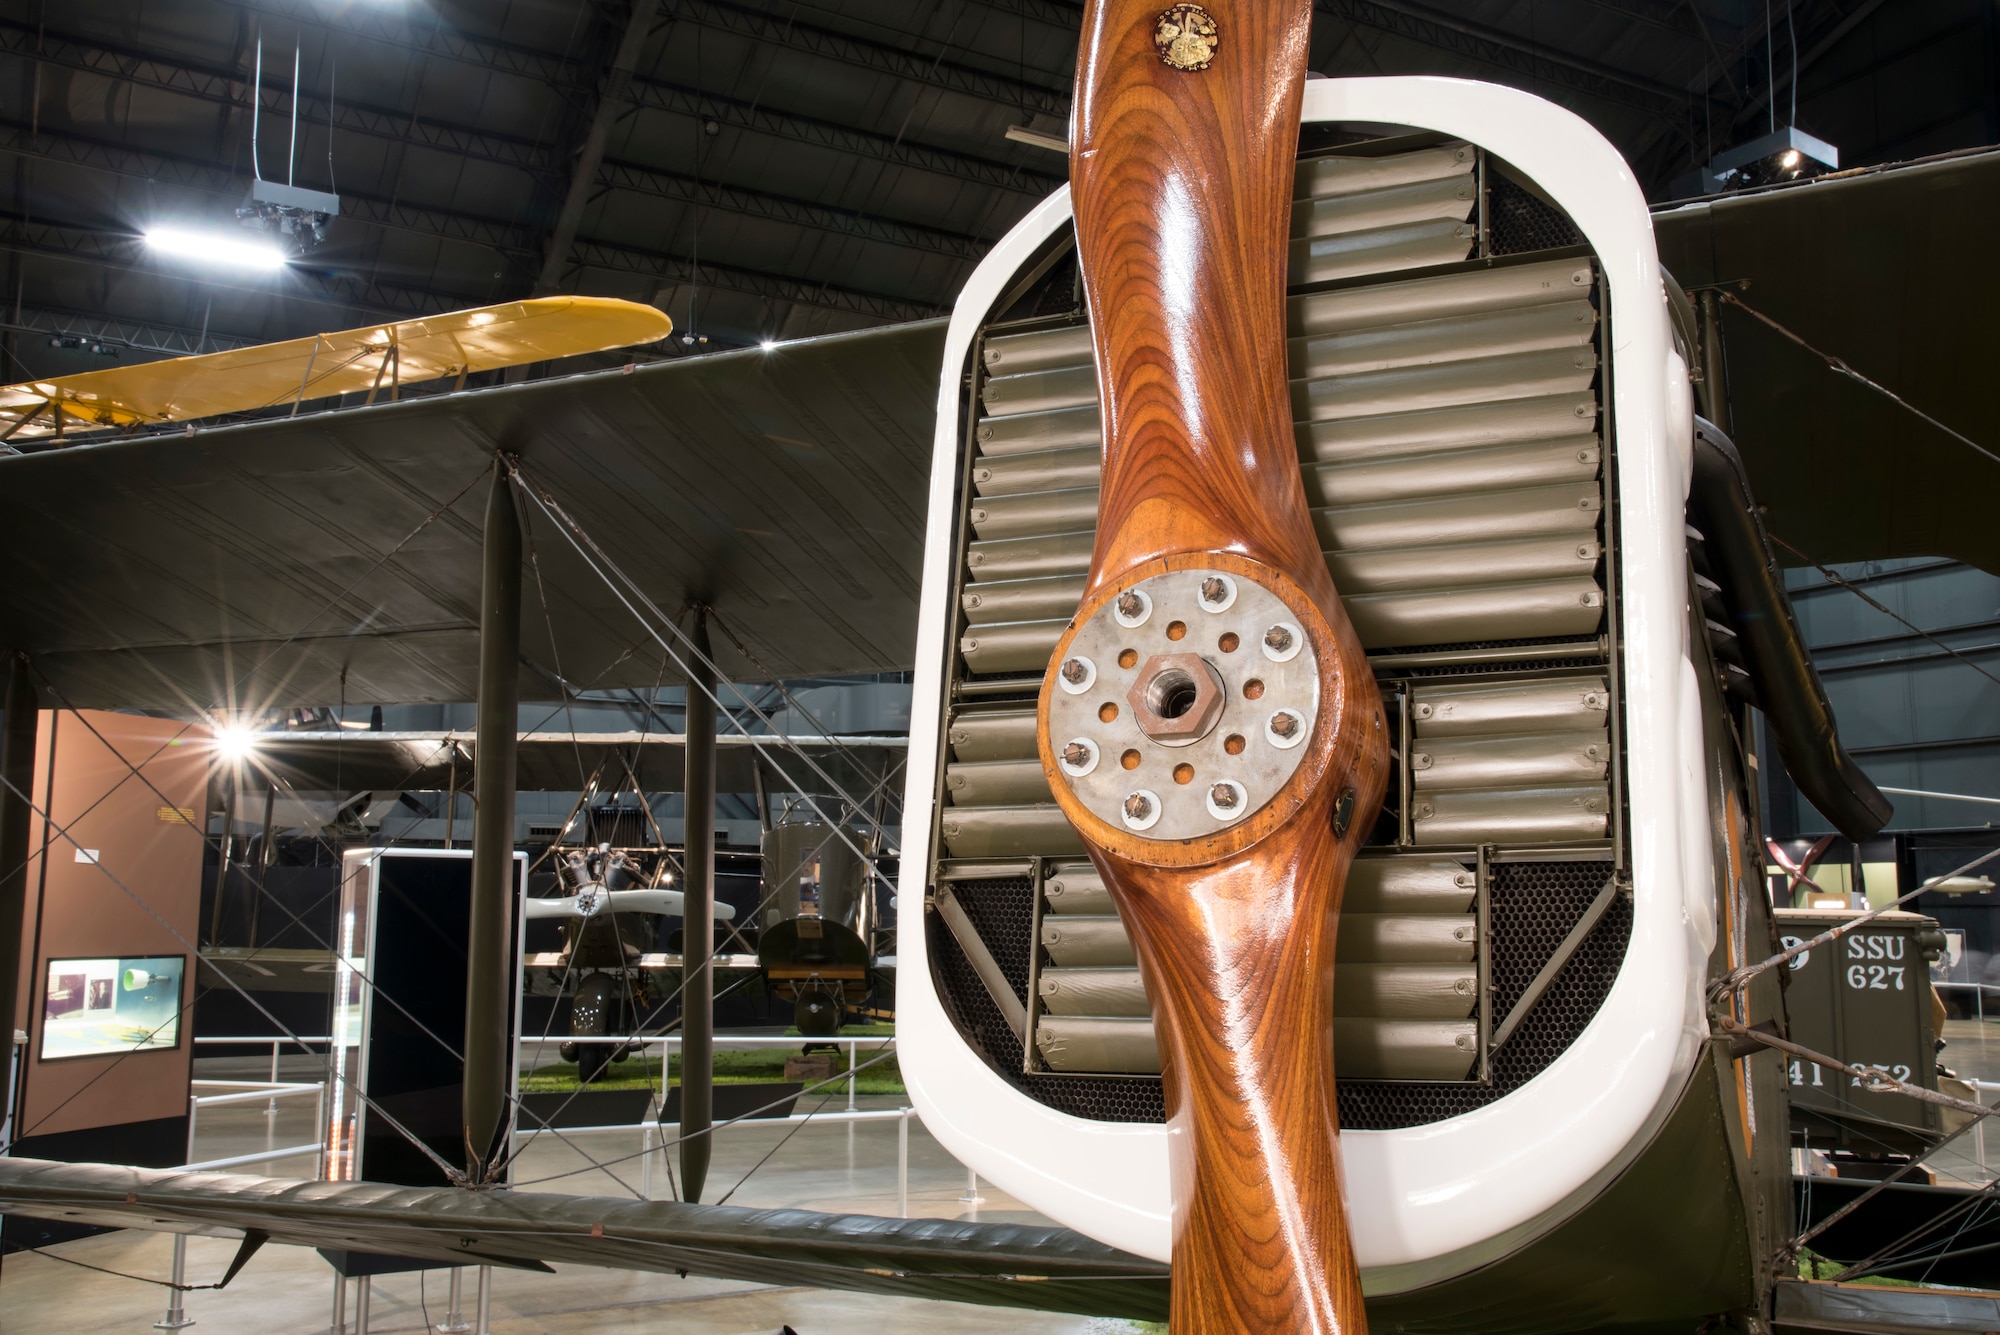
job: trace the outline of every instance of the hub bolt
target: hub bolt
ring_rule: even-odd
[[[1137,618],[1144,609],[1144,602],[1138,593],[1129,590],[1119,595],[1116,605],[1118,613],[1128,619]]]
[[[1089,677],[1089,667],[1080,659],[1072,657],[1066,660],[1062,665],[1060,670],[1063,679],[1074,685],[1080,685]]]
[[[1293,634],[1283,625],[1274,625],[1267,630],[1264,637],[1265,646],[1274,653],[1284,653],[1293,646]]]
[[[1091,756],[1090,748],[1084,743],[1080,741],[1072,741],[1065,746],[1062,755],[1063,760],[1068,764],[1074,767],[1079,767],[1088,762]]]
[[[1146,794],[1134,792],[1124,800],[1123,809],[1128,818],[1137,821],[1146,819],[1152,812],[1152,803]]]
[[[1279,738],[1290,738],[1299,730],[1300,722],[1297,716],[1287,711],[1279,711],[1271,720],[1270,729]]]
[[[1215,807],[1227,810],[1236,807],[1238,799],[1235,785],[1225,782],[1217,782],[1210,787],[1209,798]]]
[[[1219,577],[1210,576],[1203,581],[1200,588],[1201,597],[1204,602],[1212,604],[1222,603],[1227,596],[1228,588]]]

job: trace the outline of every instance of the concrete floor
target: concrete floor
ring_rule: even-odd
[[[771,1286],[560,1265],[554,1275],[494,1272],[492,1335],[672,1330],[687,1335],[770,1335],[788,1325],[801,1335],[1028,1332],[1068,1335],[1121,1335],[1139,1328],[1129,1323],[784,1286],[778,1274]],[[891,1217],[898,1213],[898,1126],[891,1122],[801,1127],[783,1142],[789,1126],[736,1126],[716,1134],[706,1199],[749,1207],[784,1206]],[[96,1273],[42,1255],[14,1255],[0,1272],[0,1335],[78,1335],[86,1331],[147,1331],[166,1311],[165,1289]],[[224,1291],[190,1293],[184,1301],[198,1333],[328,1331],[334,1281],[331,1269],[309,1249],[269,1246]],[[523,1151],[516,1189],[580,1195],[669,1197],[664,1154],[640,1160],[640,1133],[620,1131],[577,1136],[570,1145],[545,1135]],[[964,1201],[969,1175],[912,1118],[909,1135],[909,1212],[911,1216],[1047,1224],[1048,1220],[983,1182],[978,1203]],[[282,1103],[274,1116],[258,1104],[205,1108],[198,1118],[196,1158],[210,1159],[313,1141],[312,1100]],[[445,1319],[448,1272],[377,1277],[373,1285],[370,1332],[418,1331]],[[54,1254],[103,1268],[164,1279],[170,1264],[170,1236],[124,1231],[62,1244]],[[199,1284],[219,1276],[234,1253],[235,1240],[196,1238],[188,1243],[187,1280]],[[276,1176],[310,1176],[313,1161],[301,1158],[248,1168]],[[901,1099],[862,1096],[860,1107],[896,1108]],[[602,1163],[624,1159],[607,1170],[590,1167],[586,1154]],[[468,1312],[475,1271],[464,1279]],[[205,1061],[202,1076],[223,1074]],[[845,1107],[844,1092],[826,1110]],[[349,1330],[355,1309],[350,1285]]]
[[[1947,1020],[1942,1036],[1946,1044],[1938,1060],[1964,1080],[2000,1083],[2000,1011],[1989,1011],[1989,1019]],[[1984,1125],[1976,1126],[1957,1141],[1934,1153],[1928,1162],[1942,1180],[1982,1185],[2000,1175],[2000,1125],[1989,1118]],[[2000,1091],[1980,1090],[1980,1101],[1990,1106],[2000,1100]]]

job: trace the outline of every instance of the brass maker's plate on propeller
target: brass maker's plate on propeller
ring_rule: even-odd
[[[1156,574],[1124,586],[1074,631],[1056,668],[1048,698],[1048,735],[1057,770],[1076,799],[1107,824],[1148,840],[1202,839],[1236,825],[1268,804],[1300,768],[1319,713],[1319,661],[1299,615],[1273,592],[1240,573],[1196,567]]]

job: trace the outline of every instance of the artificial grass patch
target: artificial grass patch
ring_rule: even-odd
[[[769,1047],[747,1051],[721,1050],[714,1052],[714,1079],[716,1084],[746,1084],[783,1081],[786,1057],[796,1055],[796,1049]],[[661,1059],[634,1056],[622,1063],[613,1063],[587,1087],[607,1090],[644,1088],[659,1089]],[[859,1069],[855,1077],[857,1094],[902,1095],[907,1092],[894,1054],[883,1056],[862,1045],[857,1054],[858,1064],[882,1056],[874,1065]],[[522,1093],[569,1093],[578,1087],[576,1066],[572,1063],[555,1063],[522,1074],[519,1085]],[[823,1086],[816,1093],[845,1093],[846,1053],[836,1055],[837,1082]],[[677,1070],[672,1083],[679,1083]]]

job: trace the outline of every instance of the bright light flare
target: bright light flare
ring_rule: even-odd
[[[776,348],[778,344],[777,340],[765,339],[760,344],[761,349],[767,352]]]
[[[247,759],[254,754],[257,748],[257,735],[248,728],[240,724],[228,724],[216,728],[213,734],[213,741],[219,755],[232,762],[239,762]]]
[[[285,268],[288,256],[276,247],[244,241],[217,234],[195,232],[172,228],[153,228],[144,233],[148,248],[160,253],[212,265],[270,271]]]
[[[1797,149],[1785,151],[1781,158],[1781,167],[1788,169],[1798,167],[1802,156]]]

